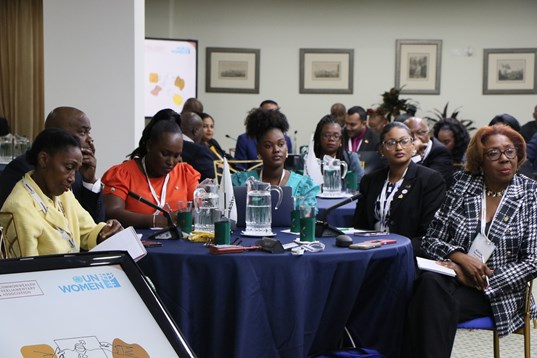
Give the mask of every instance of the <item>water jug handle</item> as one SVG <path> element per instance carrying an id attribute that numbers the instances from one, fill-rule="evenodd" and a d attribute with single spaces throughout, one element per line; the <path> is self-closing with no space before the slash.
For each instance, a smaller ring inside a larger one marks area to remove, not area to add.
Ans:
<path id="1" fill-rule="evenodd" d="M 199 198 L 204 192 L 205 194 L 205 189 L 203 188 L 198 188 L 194 190 L 193 196 L 194 200 L 193 201 L 195 212 L 198 213 L 200 212 L 199 202 L 200 202 Z"/>
<path id="2" fill-rule="evenodd" d="M 271 190 L 274 190 L 278 192 L 278 200 L 275 206 L 275 210 L 277 210 L 279 207 L 282 201 L 283 197 L 283 192 L 281 187 L 280 186 L 272 185 L 271 188 Z"/>
<path id="3" fill-rule="evenodd" d="M 341 178 L 344 179 L 346 175 L 348 170 L 348 166 L 346 162 L 345 161 L 341 161 L 341 163 L 340 163 L 343 167 L 343 173 L 341 174 Z"/>

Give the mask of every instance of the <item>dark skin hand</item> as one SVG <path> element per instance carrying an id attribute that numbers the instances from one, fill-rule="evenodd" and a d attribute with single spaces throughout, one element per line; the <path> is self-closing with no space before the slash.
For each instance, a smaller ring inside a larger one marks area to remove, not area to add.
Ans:
<path id="1" fill-rule="evenodd" d="M 125 226 L 131 226 L 139 228 L 149 228 L 153 227 L 153 215 L 149 215 L 132 212 L 125 209 L 125 202 L 120 198 L 111 194 L 105 194 L 104 199 L 106 208 L 106 212 L 109 217 L 116 217 Z M 155 227 L 167 227 L 168 223 L 166 217 L 162 215 L 157 215 L 155 218 Z M 177 216 L 177 212 L 169 212 L 175 225 L 176 224 Z"/>
<path id="2" fill-rule="evenodd" d="M 97 244 L 101 243 L 102 242 L 114 234 L 123 230 L 123 228 L 119 221 L 118 221 L 114 219 L 111 219 L 106 221 L 106 225 L 102 228 L 98 235 L 97 240 Z"/>
<path id="3" fill-rule="evenodd" d="M 82 160 L 82 164 L 79 171 L 82 176 L 84 182 L 91 183 L 96 183 L 96 167 L 95 148 L 92 140 L 88 147 L 81 148 L 82 153 L 83 157 Z"/>
<path id="4" fill-rule="evenodd" d="M 488 286 L 486 277 L 492 277 L 493 272 L 486 264 L 475 258 L 464 253 L 458 251 L 449 255 L 448 258 L 453 262 L 441 262 L 442 265 L 453 269 L 456 273 L 456 277 L 459 282 L 465 286 L 472 287 L 479 290 L 483 290 Z"/>

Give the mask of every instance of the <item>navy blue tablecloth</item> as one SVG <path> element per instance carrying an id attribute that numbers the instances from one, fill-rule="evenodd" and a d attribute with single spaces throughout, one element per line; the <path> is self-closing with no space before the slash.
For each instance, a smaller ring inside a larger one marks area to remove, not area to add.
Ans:
<path id="1" fill-rule="evenodd" d="M 198 357 L 302 357 L 336 348 L 346 325 L 350 331 L 358 346 L 373 348 L 390 357 L 398 357 L 402 340 L 406 304 L 411 294 L 414 271 L 412 248 L 409 239 L 395 235 L 388 235 L 398 243 L 371 250 L 363 251 L 335 247 L 335 238 L 322 238 L 327 248 L 322 252 L 295 256 L 288 252 L 281 254 L 252 251 L 234 254 L 212 255 L 203 244 L 181 241 L 163 241 L 163 247 L 148 248 L 148 255 L 138 262 L 142 270 L 155 284 L 157 292 Z M 291 241 L 297 236 L 278 232 L 277 238 L 283 242 Z M 257 238 L 242 238 L 243 246 L 252 246 Z M 353 236 L 355 243 L 369 238 Z"/>
<path id="2" fill-rule="evenodd" d="M 327 216 L 327 221 L 330 225 L 343 228 L 348 228 L 353 226 L 352 221 L 354 213 L 356 206 L 356 201 L 352 202 L 337 208 L 330 212 Z M 346 199 L 345 198 L 333 199 L 317 198 L 318 215 L 325 211 L 328 208 Z"/>

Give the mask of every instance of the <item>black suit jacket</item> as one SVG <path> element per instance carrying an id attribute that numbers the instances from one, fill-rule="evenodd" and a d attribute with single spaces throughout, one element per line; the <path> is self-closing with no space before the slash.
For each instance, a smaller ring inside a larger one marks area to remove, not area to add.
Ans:
<path id="1" fill-rule="evenodd" d="M 403 181 L 391 204 L 390 213 L 389 231 L 412 239 L 415 254 L 419 255 L 421 237 L 425 235 L 429 224 L 433 218 L 435 213 L 440 206 L 445 195 L 445 184 L 443 178 L 438 172 L 411 162 Z M 376 221 L 374 211 L 376 200 L 382 190 L 388 174 L 388 167 L 366 175 L 360 181 L 360 191 L 362 195 L 357 204 L 352 225 L 356 228 L 373 230 Z"/>
<path id="2" fill-rule="evenodd" d="M 435 137 L 431 138 L 432 144 L 431 150 L 427 156 L 423 161 L 418 163 L 424 166 L 437 171 L 443 176 L 446 183 L 449 188 L 452 178 L 454 170 L 453 161 L 451 154 L 447 148 L 437 139 Z"/>
<path id="3" fill-rule="evenodd" d="M 75 180 L 71 187 L 72 192 L 82 206 L 92 217 L 96 223 L 104 221 L 105 217 L 105 213 L 103 201 L 102 191 L 95 193 L 83 186 L 83 182 L 81 174 L 78 171 L 75 176 Z M 21 180 L 25 173 L 35 168 L 27 162 L 25 153 L 24 154 L 12 160 L 5 168 L 0 177 L 0 208 L 2 207 L 5 201 L 18 181 Z"/>
<path id="4" fill-rule="evenodd" d="M 183 151 L 181 155 L 184 163 L 185 162 L 193 166 L 201 175 L 200 182 L 206 178 L 215 178 L 214 161 L 214 155 L 207 146 L 201 144 L 190 142 L 185 140 L 183 143 Z"/>
<path id="5" fill-rule="evenodd" d="M 365 134 L 361 144 L 358 150 L 360 152 L 367 151 L 365 152 L 374 151 L 378 151 L 379 147 L 380 140 L 379 135 L 368 128 L 366 128 Z M 349 138 L 348 134 L 346 130 L 344 130 L 343 133 L 342 143 L 345 147 L 346 151 L 348 148 L 348 142 Z"/>

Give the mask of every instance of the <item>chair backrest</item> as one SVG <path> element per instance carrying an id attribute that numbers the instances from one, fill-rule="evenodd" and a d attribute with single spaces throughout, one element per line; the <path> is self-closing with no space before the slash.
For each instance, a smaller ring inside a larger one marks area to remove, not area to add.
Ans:
<path id="1" fill-rule="evenodd" d="M 277 201 L 277 193 L 271 190 L 272 214 L 272 227 L 290 227 L 291 223 L 291 212 L 293 209 L 293 205 L 292 188 L 288 186 L 282 186 L 282 201 L 277 211 L 274 206 Z M 237 204 L 237 227 L 245 227 L 246 202 L 247 194 L 246 186 L 238 186 L 233 188 L 234 190 L 235 201 Z"/>
<path id="2" fill-rule="evenodd" d="M 20 251 L 17 255 L 19 249 L 18 240 L 18 235 L 15 221 L 12 213 L 6 212 L 0 212 L 0 229 L 1 227 L 0 236 L 0 258 L 11 258 L 20 256 Z M 12 239 L 8 239 L 9 236 Z"/>
<path id="3" fill-rule="evenodd" d="M 238 171 L 248 171 L 256 169 L 262 166 L 262 160 L 229 160 L 227 161 L 230 167 L 230 172 L 232 174 Z M 212 163 L 214 163 L 214 167 L 215 177 L 220 184 L 220 179 L 222 175 L 223 169 L 223 160 L 216 160 Z"/>

